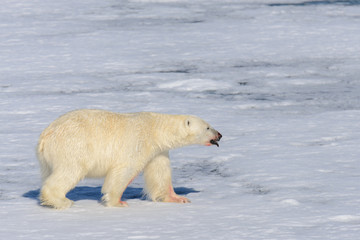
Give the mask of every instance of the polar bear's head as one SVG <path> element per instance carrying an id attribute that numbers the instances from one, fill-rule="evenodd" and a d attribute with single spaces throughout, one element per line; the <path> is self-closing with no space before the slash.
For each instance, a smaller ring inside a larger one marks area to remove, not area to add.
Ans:
<path id="1" fill-rule="evenodd" d="M 187 135 L 187 143 L 192 144 L 199 144 L 208 146 L 215 145 L 219 146 L 218 141 L 221 139 L 222 135 L 208 124 L 208 123 L 201 119 L 197 117 L 193 116 L 189 116 L 185 119 L 184 123 Z"/>

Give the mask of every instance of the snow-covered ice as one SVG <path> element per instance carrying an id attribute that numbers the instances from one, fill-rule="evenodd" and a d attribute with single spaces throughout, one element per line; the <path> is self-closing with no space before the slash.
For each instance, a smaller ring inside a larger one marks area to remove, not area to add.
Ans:
<path id="1" fill-rule="evenodd" d="M 181 0 L 75 1 L 3 0 L 0 11 L 0 239 L 285 239 L 359 239 L 360 228 L 360 1 L 240 0 Z M 206 120 L 224 135 L 219 148 L 196 146 L 171 151 L 175 189 L 192 200 L 191 204 L 154 203 L 142 198 L 143 179 L 139 177 L 125 192 L 130 208 L 105 208 L 99 203 L 102 179 L 83 180 L 68 196 L 76 202 L 69 210 L 57 211 L 39 206 L 37 197 L 40 185 L 40 177 L 35 151 L 38 136 L 47 125 L 61 114 L 77 108 L 98 108 L 121 112 L 152 111 L 198 115 Z"/>

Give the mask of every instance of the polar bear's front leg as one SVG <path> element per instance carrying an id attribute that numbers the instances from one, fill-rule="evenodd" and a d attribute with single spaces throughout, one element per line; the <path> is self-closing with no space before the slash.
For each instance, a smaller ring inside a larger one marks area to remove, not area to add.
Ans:
<path id="1" fill-rule="evenodd" d="M 102 200 L 106 206 L 111 207 L 126 207 L 128 206 L 127 202 L 121 200 L 123 193 L 127 187 L 136 176 L 136 174 L 131 171 L 131 169 L 123 167 L 117 167 L 110 170 L 106 176 L 102 189 L 103 196 Z"/>
<path id="2" fill-rule="evenodd" d="M 175 193 L 172 185 L 171 174 L 171 169 L 169 157 L 169 152 L 167 151 L 160 154 L 150 161 L 146 166 L 144 170 L 145 186 L 147 195 L 154 201 L 172 202 L 183 203 L 188 203 L 190 202 L 187 198 L 180 196 Z"/>

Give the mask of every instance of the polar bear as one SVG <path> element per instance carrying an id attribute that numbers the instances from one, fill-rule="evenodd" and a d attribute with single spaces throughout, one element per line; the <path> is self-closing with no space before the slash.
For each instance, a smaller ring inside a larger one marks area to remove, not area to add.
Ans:
<path id="1" fill-rule="evenodd" d="M 86 177 L 105 177 L 104 183 L 102 187 L 102 200 L 105 206 L 114 207 L 122 207 L 127 206 L 126 202 L 121 200 L 123 192 L 131 182 L 140 172 L 144 172 L 146 195 L 154 201 L 185 203 L 191 202 L 186 198 L 175 194 L 172 184 L 169 156 L 169 150 L 191 144 L 212 145 L 217 145 L 222 135 L 207 123 L 198 117 L 187 115 L 174 115 L 149 112 L 130 113 L 122 114 L 101 110 L 85 110 L 71 111 L 61 116 L 53 122 L 41 133 L 37 148 L 37 155 L 40 165 L 42 177 L 42 186 L 40 196 L 41 204 L 58 209 L 69 208 L 74 203 L 66 197 L 67 192 L 74 188 L 79 181 Z"/>

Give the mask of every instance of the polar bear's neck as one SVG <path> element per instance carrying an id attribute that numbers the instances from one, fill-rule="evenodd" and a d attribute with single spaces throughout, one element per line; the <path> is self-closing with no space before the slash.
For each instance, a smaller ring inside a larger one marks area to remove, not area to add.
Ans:
<path id="1" fill-rule="evenodd" d="M 184 116 L 180 115 L 174 115 L 153 113 L 152 124 L 152 128 L 151 130 L 153 134 L 150 135 L 155 136 L 153 140 L 155 145 L 162 151 L 164 151 L 180 147 L 187 145 L 186 140 L 185 142 L 186 135 L 183 124 L 184 120 Z"/>

